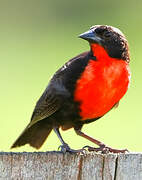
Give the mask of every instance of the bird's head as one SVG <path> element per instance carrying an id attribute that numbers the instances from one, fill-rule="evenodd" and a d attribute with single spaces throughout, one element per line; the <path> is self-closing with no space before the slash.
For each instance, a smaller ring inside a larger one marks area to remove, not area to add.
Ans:
<path id="1" fill-rule="evenodd" d="M 96 44 L 97 44 L 104 48 L 109 56 L 113 58 L 121 59 L 126 61 L 129 62 L 129 52 L 128 43 L 123 33 L 117 28 L 111 26 L 103 25 L 96 25 L 92 27 L 91 26 L 90 30 L 80 35 L 79 36 L 79 37 L 88 41 L 91 45 L 92 46 Z"/>

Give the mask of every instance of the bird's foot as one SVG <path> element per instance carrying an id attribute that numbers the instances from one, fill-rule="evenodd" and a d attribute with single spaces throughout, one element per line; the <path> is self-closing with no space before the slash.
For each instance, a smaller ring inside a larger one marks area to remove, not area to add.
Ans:
<path id="1" fill-rule="evenodd" d="M 99 147 L 97 148 L 96 148 L 89 146 L 85 146 L 82 148 L 86 149 L 86 147 L 88 151 L 91 152 L 91 151 L 100 152 L 104 154 L 106 154 L 110 152 L 113 153 L 123 153 L 130 152 L 126 149 L 121 149 L 123 150 L 115 149 L 114 149 L 103 144 Z"/>
<path id="2" fill-rule="evenodd" d="M 67 152 L 74 153 L 85 154 L 86 150 L 87 149 L 82 148 L 82 149 L 75 150 L 70 148 L 68 144 L 62 144 L 64 145 L 60 145 L 58 149 L 58 150 L 61 149 L 61 152 L 66 153 Z"/>

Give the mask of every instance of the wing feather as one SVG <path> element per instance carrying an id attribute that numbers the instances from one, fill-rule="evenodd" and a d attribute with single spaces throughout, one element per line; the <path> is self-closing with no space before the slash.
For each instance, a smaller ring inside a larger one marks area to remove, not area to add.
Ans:
<path id="1" fill-rule="evenodd" d="M 75 78 L 73 82 L 73 77 L 75 77 L 80 75 L 79 69 L 81 72 L 85 66 L 85 65 L 88 61 L 88 58 L 89 52 L 84 52 L 86 53 L 83 53 L 70 60 L 57 71 L 52 78 L 49 84 L 40 98 L 36 104 L 35 108 L 33 112 L 29 126 L 30 127 L 37 122 L 46 118 L 47 118 L 57 111 L 61 108 L 64 102 L 67 98 L 71 97 L 71 92 L 69 87 L 67 90 L 67 86 L 70 86 L 70 80 L 72 80 L 74 85 L 74 81 L 76 81 L 76 78 Z M 79 66 L 80 68 L 77 67 Z"/>

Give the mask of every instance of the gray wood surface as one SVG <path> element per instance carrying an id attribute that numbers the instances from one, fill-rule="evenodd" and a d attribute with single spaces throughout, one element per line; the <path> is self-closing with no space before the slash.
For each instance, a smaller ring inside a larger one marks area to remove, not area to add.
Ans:
<path id="1" fill-rule="evenodd" d="M 63 154 L 59 152 L 34 152 L 12 153 L 0 152 L 0 180 L 7 180 L 11 179 L 14 180 L 142 180 L 142 153 L 138 153 L 114 154 L 107 154 L 105 155 L 97 153 L 88 153 L 83 155 L 66 153 L 67 154 Z"/>

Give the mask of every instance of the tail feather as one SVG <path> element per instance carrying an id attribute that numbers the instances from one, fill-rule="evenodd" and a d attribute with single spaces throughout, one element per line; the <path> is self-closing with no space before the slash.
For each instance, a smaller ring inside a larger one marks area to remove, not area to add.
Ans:
<path id="1" fill-rule="evenodd" d="M 52 130 L 52 126 L 48 124 L 46 120 L 42 120 L 38 122 L 37 123 L 30 127 L 29 128 L 29 124 L 22 133 L 11 147 L 12 148 L 18 147 L 22 146 L 26 144 L 30 144 L 33 147 L 37 149 L 39 149 L 42 145 Z"/>

